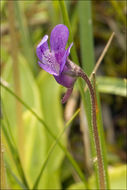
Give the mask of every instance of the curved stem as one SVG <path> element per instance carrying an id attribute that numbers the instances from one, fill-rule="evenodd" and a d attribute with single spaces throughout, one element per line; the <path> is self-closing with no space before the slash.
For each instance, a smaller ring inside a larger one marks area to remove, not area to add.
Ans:
<path id="1" fill-rule="evenodd" d="M 105 185 L 104 172 L 103 162 L 101 153 L 101 149 L 100 145 L 98 132 L 96 118 L 96 108 L 95 93 L 91 83 L 87 75 L 81 70 L 80 69 L 79 76 L 83 78 L 87 84 L 88 85 L 91 97 L 92 105 L 92 117 L 93 129 L 95 141 L 97 156 L 98 167 L 99 173 L 99 177 L 100 189 L 105 189 Z"/>
<path id="2" fill-rule="evenodd" d="M 93 129 L 95 145 L 96 146 L 97 160 L 98 165 L 99 179 L 100 189 L 102 190 L 106 189 L 105 186 L 105 177 L 104 172 L 103 161 L 101 151 L 101 147 L 100 145 L 98 131 L 97 126 L 96 109 L 96 102 L 95 93 L 92 85 L 88 77 L 81 68 L 68 59 L 67 62 L 68 67 L 71 67 L 71 73 L 72 71 L 71 75 L 73 76 L 74 74 L 76 77 L 80 77 L 84 79 L 88 86 L 90 93 L 92 105 L 92 119 Z"/>

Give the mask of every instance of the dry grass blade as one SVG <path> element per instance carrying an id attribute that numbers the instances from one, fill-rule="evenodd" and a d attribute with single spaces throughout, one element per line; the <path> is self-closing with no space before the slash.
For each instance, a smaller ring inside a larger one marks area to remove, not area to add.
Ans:
<path id="1" fill-rule="evenodd" d="M 89 79 L 91 80 L 93 76 L 93 73 L 96 73 L 105 55 L 108 50 L 109 47 L 112 41 L 115 34 L 114 32 L 113 32 L 110 37 L 103 51 L 96 64 L 94 68 L 92 73 L 91 74 Z M 86 91 L 88 87 L 86 86 L 84 90 L 85 91 Z"/>

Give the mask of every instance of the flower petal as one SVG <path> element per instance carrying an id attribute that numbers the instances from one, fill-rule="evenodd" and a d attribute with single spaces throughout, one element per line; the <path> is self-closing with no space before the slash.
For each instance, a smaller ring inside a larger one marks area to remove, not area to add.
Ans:
<path id="1" fill-rule="evenodd" d="M 60 72 L 62 72 L 64 67 L 66 63 L 67 57 L 69 56 L 71 47 L 72 47 L 73 43 L 74 42 L 72 42 L 65 52 L 62 62 L 60 66 Z"/>
<path id="2" fill-rule="evenodd" d="M 67 57 L 69 56 L 70 50 L 73 44 L 72 42 L 71 44 L 68 48 L 67 50 L 62 50 L 55 53 L 55 56 L 57 61 L 60 65 L 60 74 L 62 72 L 64 67 L 66 63 Z"/>
<path id="3" fill-rule="evenodd" d="M 42 39 L 40 43 L 38 45 L 36 49 L 36 53 L 38 57 L 40 60 L 41 62 L 42 60 L 42 56 L 47 49 L 48 49 L 48 45 L 47 41 L 48 39 L 48 35 L 45 35 Z"/>
<path id="4" fill-rule="evenodd" d="M 41 61 L 43 62 L 38 62 L 41 68 L 42 68 L 49 73 L 54 75 L 57 76 L 59 75 L 60 71 L 60 66 L 56 59 L 54 52 L 50 52 L 50 50 L 46 50 L 42 56 L 42 60 Z"/>
<path id="5" fill-rule="evenodd" d="M 56 25 L 52 31 L 51 33 L 50 40 L 50 44 L 51 50 L 57 51 L 61 49 L 65 49 L 66 44 L 68 40 L 69 32 L 68 28 L 64 25 L 62 24 L 58 24 L 60 25 Z"/>

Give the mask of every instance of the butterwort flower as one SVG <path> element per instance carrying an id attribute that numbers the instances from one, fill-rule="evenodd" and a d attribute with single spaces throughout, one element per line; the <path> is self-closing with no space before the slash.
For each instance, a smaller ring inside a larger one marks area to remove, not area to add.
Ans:
<path id="1" fill-rule="evenodd" d="M 73 44 L 72 42 L 69 47 L 66 50 L 66 46 L 68 39 L 69 35 L 69 31 L 67 27 L 65 25 L 61 24 L 57 25 L 56 25 L 52 31 L 50 37 L 50 49 L 48 46 L 48 41 L 47 43 L 48 37 L 48 35 L 45 35 L 40 42 L 37 47 L 36 52 L 39 59 L 38 63 L 40 67 L 49 73 L 52 74 L 57 82 L 67 88 L 68 88 L 68 90 L 62 101 L 63 103 L 67 100 L 71 93 L 75 82 L 77 77 L 73 74 L 70 74 L 72 69 L 67 63 L 70 50 Z"/>
<path id="2" fill-rule="evenodd" d="M 98 164 L 99 174 L 100 189 L 105 189 L 105 181 L 104 176 L 103 163 L 101 154 L 101 150 L 99 140 L 97 125 L 96 118 L 96 102 L 95 93 L 92 85 L 88 77 L 80 67 L 75 64 L 68 58 L 70 52 L 71 46 L 72 48 L 73 43 L 66 49 L 65 49 L 68 39 L 69 33 L 68 29 L 65 25 L 61 24 L 55 26 L 51 33 L 50 40 L 50 49 L 49 49 L 47 41 L 49 36 L 45 35 L 37 47 L 37 55 L 39 59 L 38 63 L 40 66 L 42 68 L 49 73 L 53 75 L 58 83 L 64 86 L 68 89 L 62 100 L 63 103 L 67 101 L 72 92 L 74 84 L 78 76 L 84 79 L 88 86 L 91 97 L 92 107 L 92 116 L 93 130 L 95 143 L 96 147 L 97 157 Z"/>

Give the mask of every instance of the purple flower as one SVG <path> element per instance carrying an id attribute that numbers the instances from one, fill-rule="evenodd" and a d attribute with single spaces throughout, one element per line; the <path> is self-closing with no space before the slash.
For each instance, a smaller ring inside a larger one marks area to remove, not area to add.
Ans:
<path id="1" fill-rule="evenodd" d="M 98 165 L 100 177 L 100 187 L 101 189 L 105 189 L 105 183 L 104 176 L 103 165 L 100 148 L 99 138 L 97 126 L 96 111 L 96 98 L 94 89 L 88 77 L 81 68 L 70 60 L 68 58 L 72 44 L 67 48 L 69 49 L 65 49 L 69 34 L 68 28 L 64 25 L 63 24 L 59 24 L 52 30 L 50 40 L 50 45 L 51 51 L 48 47 L 48 42 L 47 44 L 48 37 L 49 36 L 45 35 L 37 47 L 37 55 L 40 61 L 38 61 L 39 64 L 41 68 L 42 68 L 49 73 L 53 75 L 58 83 L 66 87 L 67 87 L 67 91 L 62 100 L 62 103 L 65 103 L 71 95 L 75 81 L 78 77 L 82 77 L 80 78 L 84 79 L 88 86 L 91 97 L 92 109 L 92 118 L 94 137 L 96 147 L 98 164 Z"/>
<path id="2" fill-rule="evenodd" d="M 50 40 L 50 48 L 52 49 L 49 49 L 47 41 L 48 39 L 48 35 L 45 35 L 42 39 L 40 43 L 38 45 L 36 51 L 38 57 L 40 61 L 38 61 L 39 66 L 43 69 L 49 73 L 53 75 L 57 82 L 67 88 L 69 88 L 69 92 L 71 92 L 70 88 L 73 88 L 74 83 L 76 79 L 76 77 L 68 75 L 68 73 L 70 69 L 66 63 L 67 61 L 67 57 L 69 56 L 70 50 L 73 44 L 73 42 L 66 50 L 65 48 L 68 40 L 69 32 L 68 28 L 64 25 L 62 24 L 60 24 L 55 26 L 51 33 Z"/>

